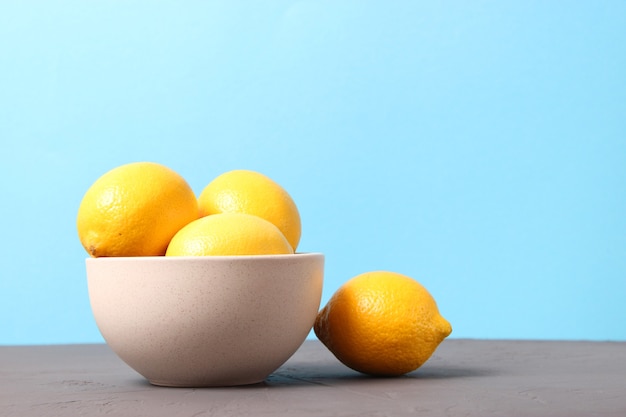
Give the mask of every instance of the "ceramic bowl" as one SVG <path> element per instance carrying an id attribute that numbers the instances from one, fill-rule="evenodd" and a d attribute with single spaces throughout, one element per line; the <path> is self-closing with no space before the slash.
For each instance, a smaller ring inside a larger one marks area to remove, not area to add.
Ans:
<path id="1" fill-rule="evenodd" d="M 94 317 L 100 332 L 111 349 L 125 362 L 154 385 L 192 387 L 245 385 L 261 382 L 286 361 L 303 343 L 311 329 L 320 306 L 323 280 L 324 256 L 318 252 L 285 255 L 181 257 L 134 257 L 88 258 L 86 264 L 89 296 Z"/>

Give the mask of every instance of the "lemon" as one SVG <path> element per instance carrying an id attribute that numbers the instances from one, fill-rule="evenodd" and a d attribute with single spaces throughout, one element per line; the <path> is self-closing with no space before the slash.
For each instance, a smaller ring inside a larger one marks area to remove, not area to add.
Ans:
<path id="1" fill-rule="evenodd" d="M 293 250 L 290 244 L 278 228 L 271 223 L 257 216 L 241 213 L 221 213 L 200 218 L 183 227 L 172 239 L 166 252 L 167 256 L 251 255 L 286 254 L 292 254 Z"/>
<path id="2" fill-rule="evenodd" d="M 418 368 L 429 359 L 438 346 L 452 331 L 450 324 L 440 315 L 435 301 L 428 291 L 419 283 L 408 276 L 388 271 L 375 271 L 356 276 L 341 286 L 317 316 L 314 326 L 315 333 L 320 340 L 343 364 L 357 371 L 368 374 L 386 376 L 402 375 Z"/>
<path id="3" fill-rule="evenodd" d="M 301 234 L 301 221 L 298 209 L 292 198 L 283 187 L 268 177 L 258 172 L 247 170 L 233 170 L 219 175 L 204 188 L 199 197 L 199 208 L 201 216 L 222 213 L 243 213 L 258 216 L 270 222 L 280 229 L 295 251 L 300 240 Z"/>
<path id="4" fill-rule="evenodd" d="M 197 199 L 189 184 L 178 173 L 163 165 L 151 162 L 136 162 L 117 167 L 109 171 L 96 180 L 85 193 L 79 207 L 76 221 L 79 238 L 86 251 L 93 257 L 132 256 L 155 256 L 164 255 L 170 240 L 178 230 L 199 217 Z"/>

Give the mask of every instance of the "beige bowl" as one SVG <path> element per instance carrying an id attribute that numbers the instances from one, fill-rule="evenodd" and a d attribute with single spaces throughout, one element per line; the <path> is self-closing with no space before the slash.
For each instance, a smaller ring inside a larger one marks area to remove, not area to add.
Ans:
<path id="1" fill-rule="evenodd" d="M 155 385 L 192 387 L 241 385 L 261 382 L 287 360 L 305 340 L 311 329 L 320 305 L 323 280 L 324 255 L 317 253 L 287 255 L 192 257 L 160 257 L 90 258 L 86 260 L 89 295 L 95 320 L 106 342 L 121 359 Z"/>

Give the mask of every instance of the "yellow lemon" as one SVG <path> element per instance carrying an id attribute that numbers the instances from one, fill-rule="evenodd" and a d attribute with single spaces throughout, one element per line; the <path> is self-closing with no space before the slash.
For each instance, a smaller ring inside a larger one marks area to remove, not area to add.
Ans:
<path id="1" fill-rule="evenodd" d="M 163 165 L 151 162 L 135 162 L 114 168 L 97 179 L 86 192 L 80 204 L 77 216 L 77 228 L 80 241 L 88 253 L 93 257 L 136 256 L 157 256 L 164 255 L 170 240 L 179 229 L 199 217 L 197 198 L 187 182 L 178 173 Z"/>
<path id="2" fill-rule="evenodd" d="M 292 198 L 284 188 L 268 177 L 258 172 L 247 170 L 234 170 L 222 174 L 209 183 L 203 190 L 199 197 L 199 208 L 201 216 L 222 213 L 243 213 L 258 216 L 270 222 L 280 229 L 295 251 L 300 240 L 301 234 L 301 221 L 298 209 Z"/>
<path id="3" fill-rule="evenodd" d="M 242 213 L 221 213 L 200 218 L 183 227 L 172 239 L 166 252 L 166 256 L 248 255 L 292 254 L 293 250 L 290 244 L 278 228 L 271 223 L 259 217 Z"/>
<path id="4" fill-rule="evenodd" d="M 452 331 L 450 324 L 440 315 L 435 300 L 423 286 L 411 278 L 401 274 L 384 271 L 377 271 L 359 275 L 346 282 L 331 298 L 325 307 L 319 312 L 314 325 L 315 334 L 338 359 L 347 366 L 362 373 L 386 376 L 401 375 L 416 369 L 426 362 L 438 346 Z"/>

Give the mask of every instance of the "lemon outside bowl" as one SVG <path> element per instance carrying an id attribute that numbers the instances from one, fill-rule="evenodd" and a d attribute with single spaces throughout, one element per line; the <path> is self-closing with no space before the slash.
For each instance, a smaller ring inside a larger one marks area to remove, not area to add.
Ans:
<path id="1" fill-rule="evenodd" d="M 286 361 L 302 344 L 311 330 L 320 306 L 325 258 L 320 252 L 284 255 L 181 257 L 130 257 L 88 258 L 86 264 L 89 296 L 94 317 L 100 332 L 111 349 L 127 364 L 154 385 L 187 387 L 234 386 L 261 382 Z"/>

